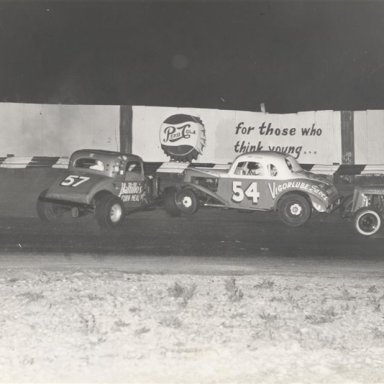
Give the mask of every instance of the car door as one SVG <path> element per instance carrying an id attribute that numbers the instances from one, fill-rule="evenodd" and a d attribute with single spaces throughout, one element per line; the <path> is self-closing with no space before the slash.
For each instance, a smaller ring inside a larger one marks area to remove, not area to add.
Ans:
<path id="1" fill-rule="evenodd" d="M 245 162 L 240 162 L 227 174 L 222 177 L 219 183 L 218 194 L 227 201 L 228 206 L 232 208 L 256 210 L 267 210 L 273 208 L 273 202 L 268 187 L 271 177 L 267 165 L 259 161 L 243 161 Z"/>
<path id="2" fill-rule="evenodd" d="M 143 205 L 146 201 L 146 179 L 144 175 L 142 162 L 137 160 L 127 161 L 125 168 L 125 172 L 124 179 L 122 183 L 119 195 L 126 207 L 139 207 Z"/>

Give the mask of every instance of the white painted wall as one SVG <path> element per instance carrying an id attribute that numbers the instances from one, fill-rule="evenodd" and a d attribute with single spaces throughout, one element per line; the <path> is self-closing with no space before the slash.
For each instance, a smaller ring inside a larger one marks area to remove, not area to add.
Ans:
<path id="1" fill-rule="evenodd" d="M 326 164 L 341 163 L 341 132 L 340 112 L 331 111 L 303 112 L 292 114 L 272 114 L 257 112 L 231 111 L 207 109 L 134 106 L 133 111 L 133 152 L 139 154 L 147 161 L 169 161 L 168 157 L 162 151 L 159 139 L 160 127 L 165 119 L 174 114 L 187 114 L 199 117 L 203 122 L 206 132 L 206 147 L 198 158 L 198 162 L 228 163 L 232 161 L 234 157 L 252 146 L 259 149 L 268 150 L 289 150 L 302 163 Z M 266 134 L 267 128 L 270 123 L 273 133 Z M 280 132 L 286 128 L 288 134 L 284 136 Z M 306 130 L 315 134 L 305 134 Z"/>
<path id="2" fill-rule="evenodd" d="M 243 149 L 252 146 L 264 149 L 291 149 L 301 163 L 326 164 L 341 163 L 341 130 L 340 111 L 301 112 L 293 114 L 272 114 L 257 112 L 235 111 L 207 109 L 134 106 L 133 111 L 133 152 L 142 156 L 145 161 L 161 162 L 170 160 L 161 149 L 159 134 L 163 121 L 172 115 L 182 113 L 200 117 L 205 127 L 207 145 L 196 162 L 229 163 L 239 152 L 243 143 Z M 11 153 L 18 157 L 27 156 L 68 156 L 75 150 L 82 148 L 97 148 L 111 150 L 119 150 L 120 136 L 120 106 L 23 104 L 19 103 L 0 103 L 0 157 Z M 384 110 L 354 111 L 354 128 L 355 164 L 384 164 Z M 263 125 L 267 127 L 270 123 L 274 130 L 273 134 L 263 135 L 260 129 Z M 276 134 L 276 128 L 282 129 L 287 128 L 291 134 L 284 136 Z M 314 135 L 303 134 L 306 128 L 311 130 L 313 125 L 316 131 Z"/>
<path id="3" fill-rule="evenodd" d="M 384 164 L 384 110 L 369 110 L 367 111 L 358 111 L 354 112 L 354 133 L 355 155 L 355 164 Z"/>
<path id="4" fill-rule="evenodd" d="M 68 156 L 75 150 L 82 148 L 97 148 L 109 150 L 118 150 L 120 145 L 120 110 L 119 106 L 58 105 L 9 103 L 0 103 L 0 156 L 11 154 L 18 156 Z"/>

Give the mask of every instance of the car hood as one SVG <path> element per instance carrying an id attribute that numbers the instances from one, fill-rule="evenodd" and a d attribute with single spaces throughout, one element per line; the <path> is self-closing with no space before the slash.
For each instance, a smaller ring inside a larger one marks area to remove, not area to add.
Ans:
<path id="1" fill-rule="evenodd" d="M 213 169 L 207 168 L 209 169 L 195 168 L 189 168 L 185 170 L 185 174 L 187 177 L 190 176 L 214 177 L 218 178 L 219 177 L 228 173 L 228 170 L 224 169 Z"/>

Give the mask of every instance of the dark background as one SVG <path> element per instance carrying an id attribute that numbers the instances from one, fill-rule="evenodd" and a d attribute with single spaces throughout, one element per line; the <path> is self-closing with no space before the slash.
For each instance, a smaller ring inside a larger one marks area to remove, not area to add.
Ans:
<path id="1" fill-rule="evenodd" d="M 322 109 L 349 110 L 384 109 L 384 2 L 378 1 L 282 1 L 253 2 L 237 1 L 51 1 L 47 2 L 25 1 L 0 1 L 0 101 L 81 104 L 119 104 L 181 106 L 258 111 L 263 101 L 268 112 L 280 113 Z"/>

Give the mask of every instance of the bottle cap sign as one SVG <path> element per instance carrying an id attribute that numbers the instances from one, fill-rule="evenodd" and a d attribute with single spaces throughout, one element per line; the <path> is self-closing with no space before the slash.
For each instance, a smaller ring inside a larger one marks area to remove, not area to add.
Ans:
<path id="1" fill-rule="evenodd" d="M 161 147 L 167 156 L 176 161 L 189 162 L 197 158 L 201 154 L 206 142 L 204 125 L 200 118 L 194 116 L 183 114 L 177 114 L 169 117 L 162 123 L 160 130 L 160 139 Z"/>

